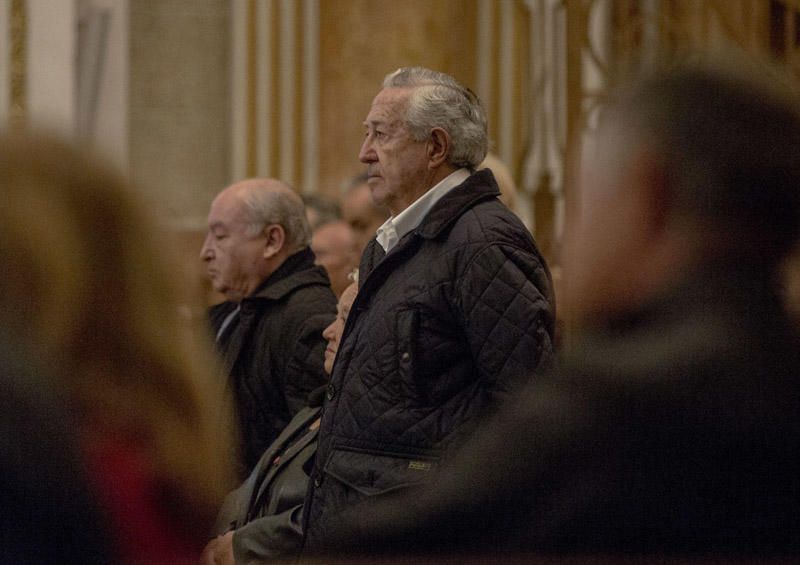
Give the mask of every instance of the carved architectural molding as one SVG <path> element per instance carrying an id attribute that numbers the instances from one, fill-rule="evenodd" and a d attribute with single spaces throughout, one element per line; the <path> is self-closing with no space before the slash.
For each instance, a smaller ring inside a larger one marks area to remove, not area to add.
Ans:
<path id="1" fill-rule="evenodd" d="M 232 180 L 252 176 L 272 176 L 280 178 L 305 192 L 316 191 L 318 180 L 319 142 L 319 0 L 234 0 L 233 5 L 232 28 Z"/>
<path id="2" fill-rule="evenodd" d="M 800 0 L 527 0 L 530 33 L 529 54 L 529 135 L 521 171 L 516 162 L 509 163 L 521 182 L 521 188 L 531 199 L 534 232 L 551 259 L 557 260 L 557 251 L 568 216 L 565 211 L 579 207 L 579 195 L 570 193 L 568 157 L 574 156 L 582 136 L 594 125 L 593 117 L 609 88 L 627 78 L 660 64 L 671 64 L 690 57 L 724 54 L 736 51 L 763 61 L 778 62 L 800 85 Z"/>

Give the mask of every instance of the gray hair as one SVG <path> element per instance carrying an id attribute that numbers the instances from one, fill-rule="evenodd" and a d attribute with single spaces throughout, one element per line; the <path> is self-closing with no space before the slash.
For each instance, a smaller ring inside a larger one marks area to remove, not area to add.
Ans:
<path id="1" fill-rule="evenodd" d="M 255 235 L 263 231 L 268 225 L 275 224 L 282 226 L 285 232 L 286 242 L 290 251 L 295 252 L 309 245 L 311 238 L 311 230 L 305 214 L 305 208 L 301 198 L 292 192 L 270 189 L 268 185 L 263 185 L 246 191 L 243 196 L 244 209 L 248 219 L 247 230 L 251 235 Z M 283 183 L 284 187 L 291 189 Z"/>
<path id="2" fill-rule="evenodd" d="M 450 135 L 452 145 L 447 161 L 453 166 L 474 169 L 483 161 L 488 150 L 488 134 L 486 113 L 478 97 L 471 91 L 457 82 L 454 78 L 447 74 L 420 67 L 406 67 L 389 74 L 384 78 L 383 88 L 413 88 L 405 118 L 405 123 L 413 139 L 420 141 L 428 138 L 433 128 L 440 127 Z"/>

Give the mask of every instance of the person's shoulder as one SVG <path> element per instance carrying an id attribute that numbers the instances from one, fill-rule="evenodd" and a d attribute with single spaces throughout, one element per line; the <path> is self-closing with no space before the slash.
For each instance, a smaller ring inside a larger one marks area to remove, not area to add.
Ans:
<path id="1" fill-rule="evenodd" d="M 480 221 L 486 228 L 497 230 L 499 234 L 506 233 L 530 233 L 520 218 L 504 204 L 499 199 L 495 198 L 477 203 L 469 212 L 467 216 L 471 215 L 474 221 Z"/>
<path id="2" fill-rule="evenodd" d="M 330 282 L 323 268 L 316 265 L 312 270 L 306 271 L 303 277 L 298 279 L 297 284 L 288 295 L 288 300 L 300 307 L 310 308 L 314 308 L 318 306 L 331 307 L 335 310 L 337 300 L 330 286 Z"/>
<path id="3" fill-rule="evenodd" d="M 528 255 L 540 258 L 540 254 L 532 235 L 517 215 L 510 210 L 497 199 L 490 199 L 476 204 L 457 219 L 448 233 L 446 239 L 446 245 L 450 248 L 459 248 L 469 256 L 480 254 L 488 248 L 495 249 L 498 253 L 503 248 L 521 251 Z"/>
<path id="4" fill-rule="evenodd" d="M 330 287 L 330 280 L 322 267 L 311 264 L 299 266 L 274 283 L 270 284 L 256 295 L 256 299 L 267 299 L 274 303 L 280 303 L 284 304 L 291 303 L 296 306 L 307 301 L 317 301 L 332 302 L 335 308 L 336 300 Z"/>
<path id="5" fill-rule="evenodd" d="M 313 277 L 304 284 L 300 284 L 287 294 L 279 307 L 283 312 L 282 316 L 286 324 L 298 328 L 308 328 L 300 331 L 320 332 L 335 318 L 337 300 L 326 277 L 320 281 L 317 277 Z"/>

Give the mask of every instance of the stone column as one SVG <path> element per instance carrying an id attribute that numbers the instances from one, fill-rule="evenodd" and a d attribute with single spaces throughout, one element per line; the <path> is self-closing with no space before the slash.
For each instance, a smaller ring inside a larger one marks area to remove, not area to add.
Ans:
<path id="1" fill-rule="evenodd" d="M 203 230 L 210 200 L 230 181 L 229 174 L 229 83 L 230 3 L 216 0 L 137 0 L 130 3 L 130 165 L 134 180 L 158 206 L 172 227 L 192 231 Z"/>

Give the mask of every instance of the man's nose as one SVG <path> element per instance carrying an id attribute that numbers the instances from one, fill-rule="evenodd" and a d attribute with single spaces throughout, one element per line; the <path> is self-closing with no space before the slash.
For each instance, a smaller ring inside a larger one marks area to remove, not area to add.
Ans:
<path id="1" fill-rule="evenodd" d="M 213 255 L 213 253 L 207 237 L 202 246 L 200 253 L 200 257 L 203 261 L 207 261 L 211 259 Z"/>
<path id="2" fill-rule="evenodd" d="M 373 162 L 376 160 L 374 151 L 370 137 L 366 137 L 363 142 L 359 153 L 359 161 L 363 163 L 368 163 Z"/>

